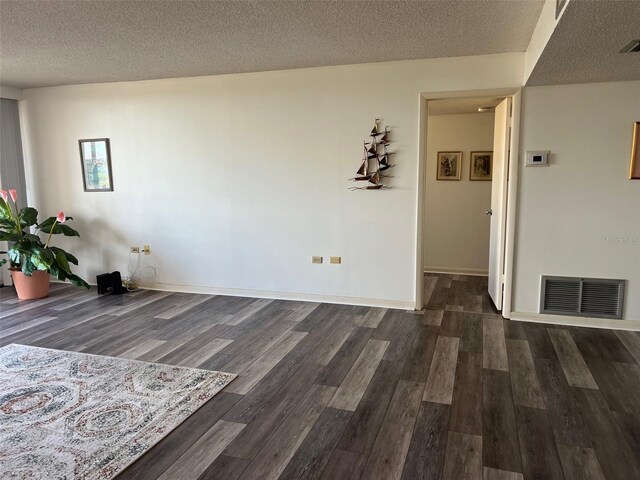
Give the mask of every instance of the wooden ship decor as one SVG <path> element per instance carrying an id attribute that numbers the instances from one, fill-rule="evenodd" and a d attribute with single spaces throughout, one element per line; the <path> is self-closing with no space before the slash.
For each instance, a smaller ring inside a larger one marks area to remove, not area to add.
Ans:
<path id="1" fill-rule="evenodd" d="M 364 151 L 361 165 L 356 174 L 351 180 L 355 182 L 362 182 L 363 186 L 355 186 L 350 188 L 350 190 L 377 190 L 383 188 L 391 188 L 387 185 L 384 185 L 383 178 L 391 178 L 391 176 L 381 173 L 392 167 L 390 159 L 393 152 L 388 152 L 389 140 L 389 129 L 386 125 L 383 131 L 380 130 L 378 123 L 380 119 L 376 118 L 370 134 L 370 142 L 365 141 L 363 148 Z"/>

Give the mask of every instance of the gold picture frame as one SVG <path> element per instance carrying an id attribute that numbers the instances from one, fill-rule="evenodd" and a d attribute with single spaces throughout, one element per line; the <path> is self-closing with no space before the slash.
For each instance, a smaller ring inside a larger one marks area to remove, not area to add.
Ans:
<path id="1" fill-rule="evenodd" d="M 630 169 L 629 178 L 633 180 L 640 180 L 640 122 L 635 122 L 634 124 L 631 154 Z"/>
<path id="2" fill-rule="evenodd" d="M 470 152 L 469 180 L 474 181 L 492 181 L 493 151 L 485 151 L 479 152 Z"/>
<path id="3" fill-rule="evenodd" d="M 437 153 L 436 178 L 438 180 L 461 180 L 462 164 L 463 152 L 461 151 L 456 152 L 448 151 L 442 151 Z"/>

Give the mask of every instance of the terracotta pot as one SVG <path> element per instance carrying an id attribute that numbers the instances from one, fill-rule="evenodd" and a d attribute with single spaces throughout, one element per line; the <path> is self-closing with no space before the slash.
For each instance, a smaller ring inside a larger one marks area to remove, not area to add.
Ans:
<path id="1" fill-rule="evenodd" d="M 50 275 L 46 272 L 37 270 L 33 272 L 31 276 L 26 275 L 20 271 L 11 271 L 11 273 L 16 290 L 19 299 L 24 300 L 29 300 L 43 298 L 49 296 L 49 289 Z"/>

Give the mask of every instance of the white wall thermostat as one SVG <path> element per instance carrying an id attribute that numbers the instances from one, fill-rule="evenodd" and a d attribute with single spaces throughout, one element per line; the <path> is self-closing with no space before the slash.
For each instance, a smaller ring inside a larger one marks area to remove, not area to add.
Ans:
<path id="1" fill-rule="evenodd" d="M 526 151 L 526 167 L 533 166 L 549 166 L 548 159 L 550 151 Z"/>

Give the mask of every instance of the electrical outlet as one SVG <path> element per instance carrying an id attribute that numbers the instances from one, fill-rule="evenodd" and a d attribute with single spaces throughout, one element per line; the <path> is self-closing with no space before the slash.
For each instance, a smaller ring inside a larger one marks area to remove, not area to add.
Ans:
<path id="1" fill-rule="evenodd" d="M 132 246 L 131 248 L 130 246 L 130 253 L 134 253 L 136 254 L 140 253 L 140 248 L 136 246 Z"/>
<path id="2" fill-rule="evenodd" d="M 323 262 L 323 257 L 321 256 L 312 256 L 312 263 L 317 264 L 322 264 Z"/>
<path id="3" fill-rule="evenodd" d="M 331 256 L 330 259 L 330 263 L 333 264 L 341 264 L 341 257 L 337 256 Z"/>
<path id="4" fill-rule="evenodd" d="M 142 250 L 145 255 L 149 255 L 151 254 L 150 247 L 149 245 L 144 245 Z"/>

